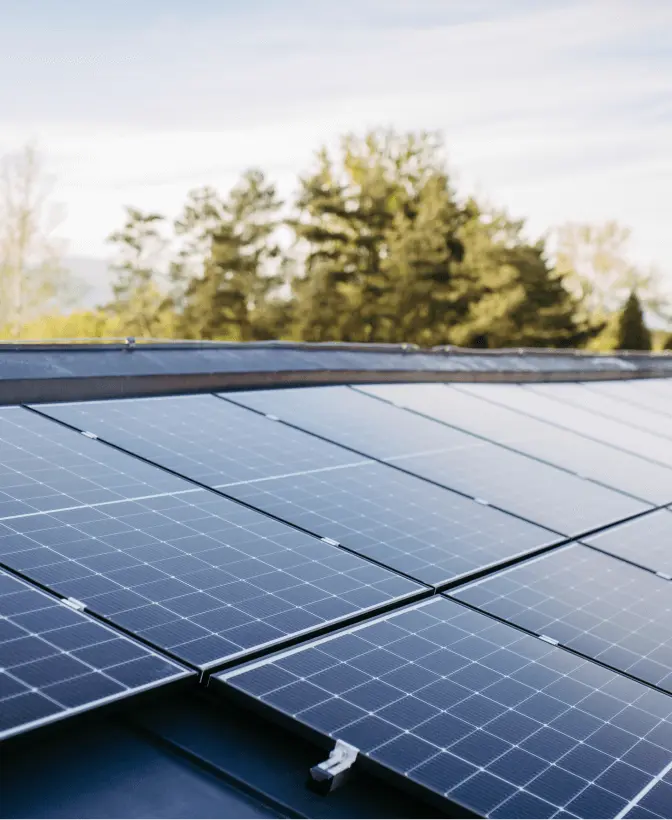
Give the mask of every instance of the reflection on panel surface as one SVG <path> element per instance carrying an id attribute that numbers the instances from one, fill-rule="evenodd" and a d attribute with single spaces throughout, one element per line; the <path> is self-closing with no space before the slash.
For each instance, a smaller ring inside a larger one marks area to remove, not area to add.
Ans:
<path id="1" fill-rule="evenodd" d="M 672 698 L 442 597 L 431 600 L 304 647 L 219 676 L 211 685 L 244 694 L 251 706 L 256 701 L 325 737 L 343 740 L 402 779 L 407 778 L 439 798 L 445 797 L 485 817 L 561 817 L 616 817 L 669 762 L 672 755 Z"/>
<path id="2" fill-rule="evenodd" d="M 191 664 L 204 668 L 423 591 L 419 585 L 247 508 L 201 489 L 189 493 L 27 517 L 0 523 L 0 561 L 61 594 L 79 599 L 92 611 Z"/>
<path id="3" fill-rule="evenodd" d="M 353 550 L 428 584 L 437 585 L 560 540 L 557 534 L 375 462 L 323 472 L 228 486 L 226 492 L 244 502 L 318 534 L 335 540 Z"/>
<path id="4" fill-rule="evenodd" d="M 535 633 L 547 636 L 576 651 L 672 693 L 672 584 L 653 574 L 581 545 L 573 545 L 550 553 L 451 592 L 451 596 Z"/>
<path id="5" fill-rule="evenodd" d="M 85 710 L 187 677 L 190 673 L 185 669 L 33 587 L 0 570 L 0 740 Z"/>
<path id="6" fill-rule="evenodd" d="M 656 572 L 672 576 L 672 509 L 658 510 L 584 539 L 590 545 Z"/>
<path id="7" fill-rule="evenodd" d="M 87 504 L 96 504 L 178 490 L 183 486 L 179 480 L 99 442 L 91 440 L 23 408 L 0 408 L 0 519 Z"/>

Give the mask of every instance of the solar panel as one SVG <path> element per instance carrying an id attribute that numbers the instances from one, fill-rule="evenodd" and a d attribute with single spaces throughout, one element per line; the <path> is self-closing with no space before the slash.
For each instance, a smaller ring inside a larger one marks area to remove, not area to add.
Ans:
<path id="1" fill-rule="evenodd" d="M 644 567 L 650 570 L 672 577 L 672 510 L 659 510 L 591 536 L 582 540 L 594 547 Z"/>
<path id="2" fill-rule="evenodd" d="M 672 442 L 641 430 L 634 428 L 630 425 L 600 416 L 582 408 L 564 404 L 525 386 L 517 385 L 498 384 L 496 385 L 477 385 L 469 391 L 477 395 L 517 411 L 588 437 L 630 453 L 662 464 L 667 467 L 672 466 Z M 669 478 L 672 487 L 672 472 Z"/>
<path id="3" fill-rule="evenodd" d="M 311 390 L 292 391 L 321 403 L 309 425 L 324 434 L 324 403 L 335 418 L 329 436 L 412 473 L 471 496 L 487 500 L 490 504 L 566 535 L 577 535 L 647 509 L 642 503 L 522 455 L 343 388 Z M 95 433 L 106 440 L 196 480 L 221 489 L 232 483 L 329 470 L 366 461 L 363 457 L 287 425 L 274 423 L 251 411 L 212 396 L 191 396 L 175 398 L 112 401 L 43 407 L 54 417 Z M 421 453 L 431 446 L 432 454 Z"/>
<path id="4" fill-rule="evenodd" d="M 40 406 L 42 412 L 84 430 L 92 431 L 102 438 L 152 461 L 210 486 L 349 464 L 361 460 L 358 456 L 286 425 L 278 425 L 252 412 L 210 395 L 193 395 L 181 397 L 168 397 Z"/>
<path id="5" fill-rule="evenodd" d="M 568 536 L 577 535 L 646 510 L 649 506 L 623 494 L 510 450 L 486 443 L 483 447 L 446 454 L 442 453 L 394 458 L 389 461 L 417 475 L 427 478 L 472 496 L 482 498 L 502 509 Z"/>
<path id="6" fill-rule="evenodd" d="M 15 516 L 79 505 L 101 503 L 178 490 L 183 485 L 180 480 L 98 442 L 78 434 L 23 408 L 13 407 L 0 409 L 0 518 Z"/>
<path id="7" fill-rule="evenodd" d="M 43 592 L 0 570 L 0 740 L 92 708 L 188 677 L 192 673 Z"/>
<path id="8" fill-rule="evenodd" d="M 643 793 L 629 811 L 622 816 L 629 818 L 637 818 L 641 820 L 648 818 L 663 820 L 670 814 L 670 807 L 672 803 L 672 763 L 650 784 L 643 789 Z"/>
<path id="9" fill-rule="evenodd" d="M 446 451 L 478 446 L 479 442 L 461 432 L 408 413 L 400 409 L 375 401 L 358 391 L 343 386 L 244 392 L 222 394 L 234 402 L 267 414 L 271 414 L 312 433 L 319 435 L 375 458 L 385 459 L 397 456 L 442 450 Z"/>
<path id="10" fill-rule="evenodd" d="M 360 758 L 383 767 L 399 784 L 410 781 L 447 808 L 446 799 L 485 817 L 618 817 L 666 768 L 672 758 L 672 699 L 664 694 L 438 595 L 433 599 L 304 646 L 212 678 L 210 684 L 252 706 L 262 706 L 328 743 L 338 738 L 360 750 Z"/>
<path id="11" fill-rule="evenodd" d="M 557 541 L 559 535 L 376 462 L 369 462 L 357 466 L 226 486 L 227 494 L 319 535 L 333 540 L 361 554 L 430 585 L 439 585 Z"/>
<path id="12" fill-rule="evenodd" d="M 570 545 L 453 591 L 450 596 L 540 635 L 544 635 L 582 654 L 672 693 L 672 592 L 670 582 L 604 554 L 580 545 Z"/>
<path id="13" fill-rule="evenodd" d="M 647 380 L 638 380 L 631 382 L 603 382 L 587 383 L 586 387 L 602 395 L 610 396 L 621 401 L 659 413 L 668 418 L 672 415 L 672 400 L 662 392 L 662 385 L 668 383 L 661 380 L 659 385 L 647 386 Z"/>
<path id="14" fill-rule="evenodd" d="M 672 428 L 668 418 L 660 414 L 641 407 L 637 407 L 609 396 L 588 390 L 585 385 L 573 383 L 569 384 L 561 384 L 557 383 L 552 385 L 540 384 L 528 385 L 529 389 L 549 397 L 593 412 L 600 416 L 608 417 L 626 423 L 632 427 L 672 439 Z"/>
<path id="15" fill-rule="evenodd" d="M 672 483 L 669 469 L 523 414 L 467 392 L 482 385 L 461 385 L 421 385 L 383 386 L 375 389 L 377 393 L 454 426 L 590 479 L 653 504 L 660 505 L 667 503 L 672 491 Z"/>
<path id="16" fill-rule="evenodd" d="M 195 489 L 191 492 L 20 518 L 0 523 L 0 560 L 13 569 L 59 593 L 82 601 L 91 612 L 193 665 L 205 668 L 231 659 L 425 591 L 416 583 L 206 490 Z"/>

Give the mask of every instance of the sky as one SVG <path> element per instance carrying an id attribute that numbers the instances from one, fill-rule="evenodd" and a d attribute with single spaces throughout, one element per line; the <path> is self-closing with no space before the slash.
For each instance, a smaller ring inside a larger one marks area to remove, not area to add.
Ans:
<path id="1" fill-rule="evenodd" d="M 475 193 L 525 219 L 532 236 L 568 220 L 598 222 L 613 218 L 633 229 L 631 249 L 634 262 L 659 266 L 672 284 L 672 4 L 669 0 L 279 0 L 120 0 L 101 4 L 88 0 L 0 0 L 0 135 L 0 155 L 35 139 L 56 182 L 54 195 L 67 212 L 60 230 L 72 255 L 103 258 L 110 254 L 104 238 L 121 224 L 125 204 L 176 216 L 189 189 L 208 183 L 226 191 L 246 167 L 265 168 L 285 196 L 292 196 L 297 173 L 309 168 L 318 146 L 334 143 L 342 132 L 389 125 L 405 130 L 439 129 L 444 135 L 455 186 L 461 195 Z"/>

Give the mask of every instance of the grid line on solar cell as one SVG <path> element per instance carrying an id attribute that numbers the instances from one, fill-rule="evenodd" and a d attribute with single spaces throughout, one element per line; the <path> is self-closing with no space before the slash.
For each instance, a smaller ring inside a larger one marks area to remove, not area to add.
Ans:
<path id="1" fill-rule="evenodd" d="M 64 404 L 40 406 L 39 410 L 80 429 L 89 430 L 113 444 L 188 477 L 210 486 L 346 465 L 362 460 L 350 452 L 285 425 L 279 425 L 248 410 L 209 394 L 188 396 L 117 400 L 88 403 Z"/>
<path id="2" fill-rule="evenodd" d="M 215 685 L 229 686 L 321 735 L 353 744 L 363 754 L 404 778 L 486 817 L 615 817 L 672 760 L 672 698 L 438 595 L 428 602 L 405 609 L 299 648 L 212 678 Z"/>
<path id="3" fill-rule="evenodd" d="M 225 487 L 226 494 L 323 537 L 328 537 L 365 556 L 431 585 L 438 585 L 558 541 L 557 534 L 401 472 L 376 461 L 324 474 L 306 474 L 285 479 L 275 479 Z"/>
<path id="4" fill-rule="evenodd" d="M 607 395 L 601 394 L 588 390 L 584 384 L 570 383 L 572 384 L 540 384 L 528 385 L 529 388 L 550 398 L 584 408 L 600 416 L 605 416 L 668 439 L 672 439 L 672 430 L 668 419 L 657 413 L 626 403 Z"/>
<path id="5" fill-rule="evenodd" d="M 13 569 L 59 593 L 83 601 L 90 611 L 196 667 L 210 666 L 426 591 L 414 582 L 248 508 L 204 489 L 190 495 L 165 496 L 141 502 L 122 502 L 103 508 L 83 508 L 0 523 L 0 560 Z"/>
<path id="6" fill-rule="evenodd" d="M 635 380 L 634 382 L 607 382 L 585 383 L 587 387 L 601 395 L 607 395 L 624 402 L 661 414 L 663 418 L 669 418 L 672 414 L 672 405 L 669 398 L 656 390 L 646 389 L 646 381 Z"/>
<path id="7" fill-rule="evenodd" d="M 475 394 L 522 414 L 575 433 L 580 436 L 603 443 L 622 451 L 669 468 L 672 464 L 672 442 L 655 435 L 637 429 L 628 424 L 599 415 L 583 408 L 556 401 L 547 394 L 543 394 L 528 386 L 503 384 L 485 386 L 480 384 L 470 391 Z"/>
<path id="8" fill-rule="evenodd" d="M 0 740 L 58 719 L 186 677 L 192 673 L 89 617 L 67 606 L 43 592 L 0 570 Z"/>
<path id="9" fill-rule="evenodd" d="M 357 460 L 350 452 L 306 433 L 261 417 L 250 410 L 211 396 L 158 400 L 130 400 L 55 407 L 52 411 L 65 421 L 87 427 L 119 446 L 127 446 L 142 457 L 153 458 L 171 469 L 180 469 L 192 479 L 209 481 L 214 489 L 323 537 L 331 538 L 375 561 L 431 584 L 442 582 L 558 540 L 558 535 L 465 500 L 446 489 L 430 487 L 419 478 L 369 459 Z M 607 491 L 600 488 L 575 505 L 577 510 L 588 510 L 587 500 L 595 503 L 595 514 L 575 513 L 576 526 L 569 535 L 603 525 L 617 514 Z M 436 445 L 435 433 L 447 433 L 448 440 L 475 442 L 476 449 L 483 446 L 477 439 L 391 408 L 405 422 L 429 424 L 431 433 L 415 439 L 412 429 L 403 441 L 408 446 Z M 256 467 L 235 472 L 208 435 L 192 432 L 207 413 L 213 420 L 202 423 L 207 431 L 214 425 L 215 441 L 224 445 L 240 426 L 242 432 L 234 453 Z M 381 403 L 347 389 L 345 395 L 354 397 L 355 404 L 375 413 L 365 424 L 379 430 L 376 415 Z M 304 454 L 298 457 L 298 466 L 322 465 L 300 471 L 286 472 L 298 445 Z M 623 498 L 618 517 L 639 511 L 641 506 Z M 184 458 L 195 442 L 198 459 Z M 500 485 L 510 484 L 510 476 L 501 476 Z M 384 438 L 388 442 L 395 439 L 389 430 Z M 519 493 L 519 506 L 529 510 Z M 449 527 L 448 537 L 436 529 Z M 354 418 L 364 425 L 362 412 Z M 554 521 L 559 522 L 561 515 L 553 514 Z"/>
<path id="10" fill-rule="evenodd" d="M 672 760 L 662 771 L 659 775 L 643 788 L 639 794 L 617 816 L 617 820 L 624 817 L 631 818 L 658 818 L 665 820 L 665 815 L 669 814 L 669 809 L 672 804 Z"/>
<path id="11" fill-rule="evenodd" d="M 537 634 L 549 637 L 582 654 L 672 693 L 672 589 L 669 582 L 584 546 L 570 545 L 450 592 L 452 597 Z"/>
<path id="12" fill-rule="evenodd" d="M 301 391 L 260 391 L 253 394 L 234 394 L 230 398 L 258 411 L 272 411 L 284 420 L 424 479 L 475 498 L 483 499 L 505 511 L 566 535 L 575 535 L 607 524 L 644 510 L 646 506 L 605 487 L 533 458 L 382 402 L 373 397 L 404 388 L 385 386 L 381 388 L 313 388 Z M 570 500 L 562 506 L 557 501 L 565 496 Z"/>
<path id="13" fill-rule="evenodd" d="M 523 414 L 487 399 L 483 393 L 473 394 L 470 389 L 484 385 L 384 385 L 374 390 L 388 401 L 395 400 L 417 413 L 432 417 L 442 424 L 462 430 L 512 450 L 652 504 L 666 504 L 672 489 L 672 470 L 535 418 Z M 494 389 L 499 385 L 488 385 Z"/>
<path id="14" fill-rule="evenodd" d="M 27 513 L 43 512 L 68 506 L 85 505 L 179 490 L 182 485 L 178 478 L 143 463 L 100 442 L 91 440 L 23 408 L 13 407 L 0 409 L 0 519 Z"/>
<path id="15" fill-rule="evenodd" d="M 651 570 L 672 577 L 672 510 L 667 509 L 657 510 L 581 540 L 595 548 Z"/>

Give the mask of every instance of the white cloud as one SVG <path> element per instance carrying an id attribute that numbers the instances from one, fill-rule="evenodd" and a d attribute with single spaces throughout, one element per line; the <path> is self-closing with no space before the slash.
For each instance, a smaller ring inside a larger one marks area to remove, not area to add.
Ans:
<path id="1" fill-rule="evenodd" d="M 669 268 L 672 255 L 667 204 L 672 162 L 672 37 L 672 5 L 654 0 L 582 0 L 578 2 L 450 2 L 443 0 L 345 0 L 339 3 L 266 4 L 263 16 L 240 12 L 235 20 L 220 15 L 196 22 L 184 14 L 164 18 L 141 30 L 102 31 L 94 42 L 70 37 L 67 47 L 54 38 L 34 37 L 30 47 L 10 41 L 0 62 L 24 58 L 21 95 L 0 92 L 0 151 L 33 134 L 38 137 L 60 179 L 59 194 L 69 207 L 68 230 L 74 253 L 104 255 L 104 236 L 119 223 L 125 203 L 175 214 L 189 188 L 206 182 L 227 188 L 243 168 L 259 164 L 277 178 L 284 192 L 290 194 L 296 173 L 310 163 L 313 150 L 346 130 L 389 124 L 402 128 L 438 128 L 443 130 L 461 191 L 476 188 L 530 221 L 530 230 L 539 231 L 567 219 L 618 219 L 634 227 L 633 248 L 640 259 Z"/>

